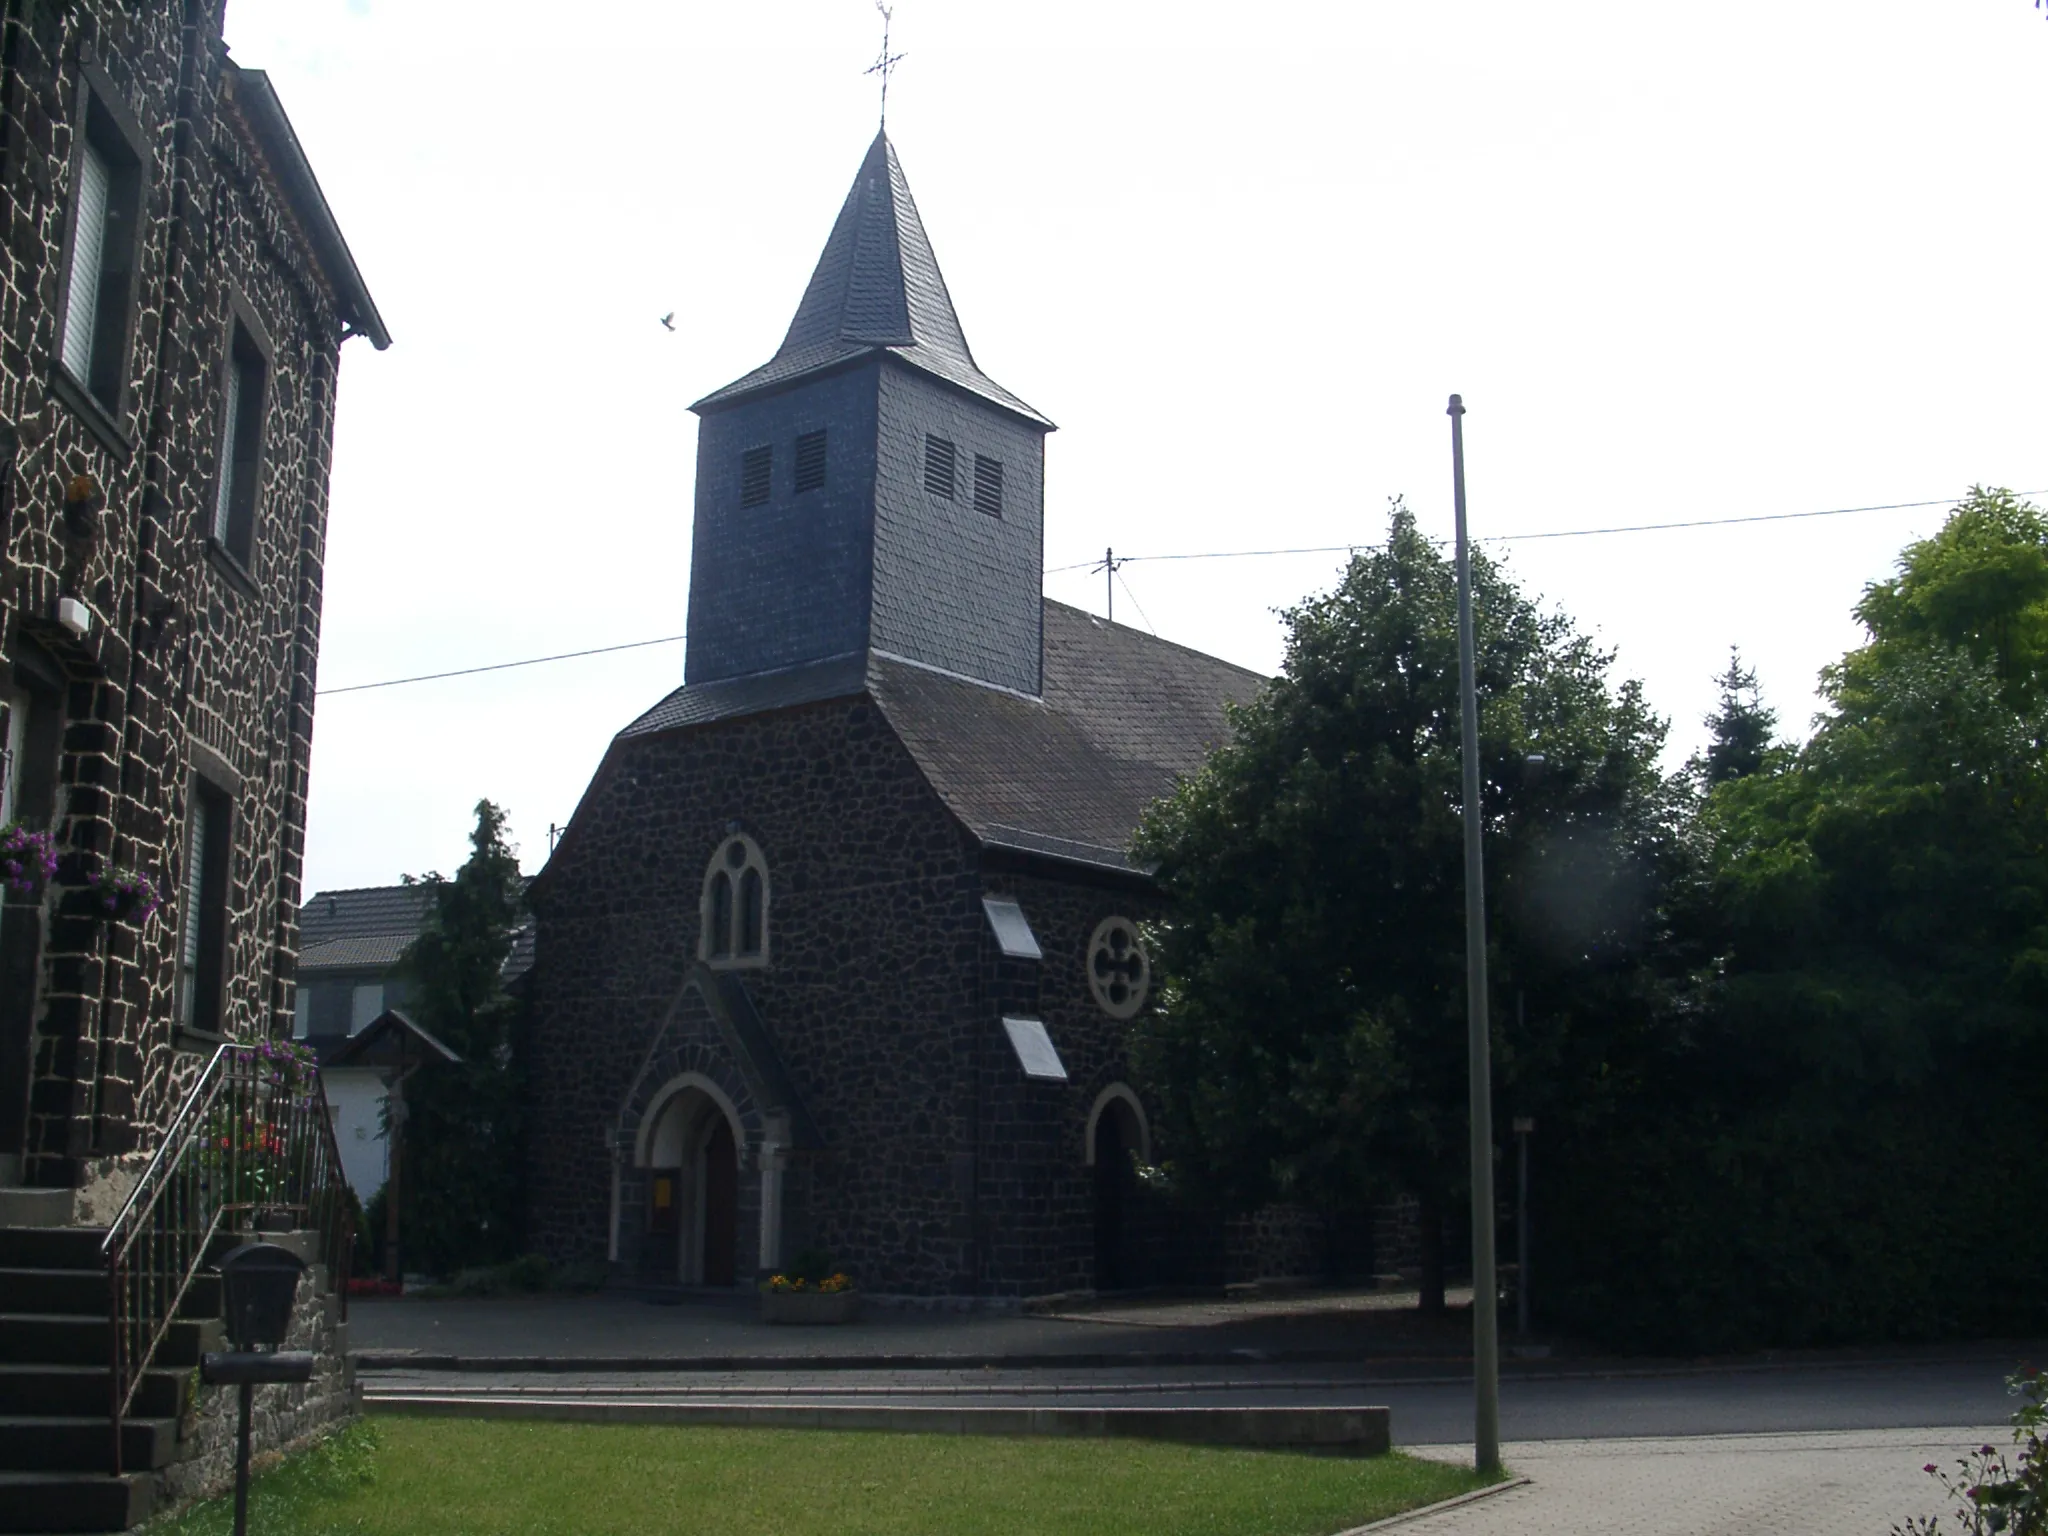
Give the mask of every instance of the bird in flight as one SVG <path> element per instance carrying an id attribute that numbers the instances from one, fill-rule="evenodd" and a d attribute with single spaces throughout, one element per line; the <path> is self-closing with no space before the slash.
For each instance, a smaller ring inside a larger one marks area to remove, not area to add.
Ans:
<path id="1" fill-rule="evenodd" d="M 674 312 L 672 311 L 662 317 L 660 323 L 667 329 L 672 332 L 676 329 L 673 323 L 674 316 Z"/>

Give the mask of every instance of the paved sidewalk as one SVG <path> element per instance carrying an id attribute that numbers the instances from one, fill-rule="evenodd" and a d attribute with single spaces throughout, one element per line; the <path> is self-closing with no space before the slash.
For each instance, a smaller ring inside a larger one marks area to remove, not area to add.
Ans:
<path id="1" fill-rule="evenodd" d="M 2007 1442 L 2008 1428 L 1909 1430 L 1510 1443 L 1503 1452 L 1510 1468 L 1531 1483 L 1462 1507 L 1396 1525 L 1397 1536 L 1883 1536 L 1907 1516 L 1934 1514 L 1943 1509 L 1939 1487 L 1921 1470 L 1927 1462 L 1949 1463 L 1975 1445 Z M 1470 1463 L 1468 1445 L 1408 1447 L 1416 1454 Z"/>

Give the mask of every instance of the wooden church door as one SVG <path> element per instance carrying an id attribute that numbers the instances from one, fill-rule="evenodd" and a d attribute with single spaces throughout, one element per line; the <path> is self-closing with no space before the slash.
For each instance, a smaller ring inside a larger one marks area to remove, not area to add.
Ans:
<path id="1" fill-rule="evenodd" d="M 737 1150 L 729 1123 L 721 1113 L 713 1116 L 714 1124 L 703 1151 L 704 1184 L 703 1227 L 703 1283 L 707 1286 L 733 1286 L 737 1278 L 737 1231 L 738 1177 Z"/>

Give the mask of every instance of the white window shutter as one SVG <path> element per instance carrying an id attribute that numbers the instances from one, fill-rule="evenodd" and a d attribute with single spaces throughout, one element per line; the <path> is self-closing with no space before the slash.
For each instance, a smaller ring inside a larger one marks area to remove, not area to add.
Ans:
<path id="1" fill-rule="evenodd" d="M 237 440 L 243 385 L 243 364 L 231 353 L 227 372 L 220 467 L 213 524 L 213 537 L 224 545 L 227 541 L 237 472 Z"/>
<path id="2" fill-rule="evenodd" d="M 77 194 L 77 214 L 61 349 L 62 366 L 82 385 L 90 385 L 99 297 L 102 276 L 111 172 L 106 160 L 88 141 L 83 150 Z"/>

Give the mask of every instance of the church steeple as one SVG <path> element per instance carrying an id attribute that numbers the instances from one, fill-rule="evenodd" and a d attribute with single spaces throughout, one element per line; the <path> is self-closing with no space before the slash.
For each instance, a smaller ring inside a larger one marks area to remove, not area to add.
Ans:
<path id="1" fill-rule="evenodd" d="M 696 403 L 700 422 L 685 678 L 694 685 L 829 663 L 840 669 L 867 655 L 890 657 L 1034 696 L 1042 684 L 1043 439 L 1053 423 L 987 377 L 973 359 L 893 147 L 879 134 L 870 147 L 782 344 L 769 363 Z"/>
<path id="2" fill-rule="evenodd" d="M 850 189 L 783 343 L 768 363 L 698 401 L 692 409 L 701 413 L 777 387 L 874 351 L 886 351 L 918 368 L 1048 428 L 1053 425 L 1024 402 L 988 378 L 975 363 L 894 148 L 884 132 L 877 134 Z"/>

